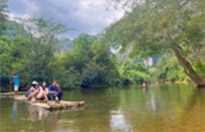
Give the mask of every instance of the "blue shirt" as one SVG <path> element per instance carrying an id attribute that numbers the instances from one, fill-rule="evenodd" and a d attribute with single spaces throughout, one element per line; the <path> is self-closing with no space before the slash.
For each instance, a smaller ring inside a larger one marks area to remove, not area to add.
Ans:
<path id="1" fill-rule="evenodd" d="M 13 77 L 14 86 L 20 85 L 19 84 L 19 80 L 18 76 L 14 76 L 16 77 Z"/>
<path id="2" fill-rule="evenodd" d="M 53 87 L 52 85 L 50 86 L 49 87 L 49 91 L 58 92 L 58 87 Z"/>

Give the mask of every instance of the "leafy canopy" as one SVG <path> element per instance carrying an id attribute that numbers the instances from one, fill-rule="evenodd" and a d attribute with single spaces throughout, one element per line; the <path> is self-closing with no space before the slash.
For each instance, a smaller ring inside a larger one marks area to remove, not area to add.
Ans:
<path id="1" fill-rule="evenodd" d="M 193 54 L 198 54 L 205 50 L 205 26 L 204 21 L 205 15 L 204 11 L 205 7 L 204 0 L 184 0 L 180 1 L 174 0 L 173 1 L 167 0 L 145 0 L 143 4 L 136 4 L 132 11 L 126 14 L 123 18 L 112 25 L 108 28 L 106 34 L 109 39 L 115 47 L 119 47 L 120 44 L 124 48 L 129 45 L 133 45 L 131 56 L 138 56 L 146 58 L 149 56 L 154 56 L 160 54 L 169 52 L 172 48 L 176 46 L 180 46 L 183 50 L 183 54 L 187 55 L 192 53 Z"/>

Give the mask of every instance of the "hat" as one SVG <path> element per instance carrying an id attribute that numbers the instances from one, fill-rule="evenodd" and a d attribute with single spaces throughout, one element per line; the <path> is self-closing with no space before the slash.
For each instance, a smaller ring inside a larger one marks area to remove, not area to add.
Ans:
<path id="1" fill-rule="evenodd" d="M 37 85 L 39 83 L 35 81 L 32 82 L 33 85 Z"/>

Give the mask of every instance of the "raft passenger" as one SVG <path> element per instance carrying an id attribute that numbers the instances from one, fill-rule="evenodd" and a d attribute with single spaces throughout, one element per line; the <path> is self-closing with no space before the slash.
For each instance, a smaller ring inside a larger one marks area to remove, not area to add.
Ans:
<path id="1" fill-rule="evenodd" d="M 37 93 L 38 94 L 40 87 L 38 83 L 39 82 L 34 81 L 33 80 L 32 85 L 29 90 L 26 94 L 26 97 L 28 97 L 28 99 L 32 99 L 32 98 L 36 97 Z"/>
<path id="2" fill-rule="evenodd" d="M 54 80 L 52 84 L 49 88 L 49 92 L 48 96 L 49 100 L 54 100 L 52 101 L 56 100 L 59 101 L 57 100 L 61 100 L 62 96 L 62 90 L 59 84 L 55 81 Z"/>
<path id="3" fill-rule="evenodd" d="M 45 85 L 47 85 L 45 81 L 42 83 L 42 87 L 40 87 L 39 94 L 38 92 L 37 99 L 43 100 L 44 98 L 47 102 L 48 98 L 47 96 L 48 94 L 48 87 Z"/>

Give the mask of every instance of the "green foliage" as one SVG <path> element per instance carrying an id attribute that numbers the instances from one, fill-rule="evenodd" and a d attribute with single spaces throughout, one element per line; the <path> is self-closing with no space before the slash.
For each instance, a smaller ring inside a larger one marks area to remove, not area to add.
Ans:
<path id="1" fill-rule="evenodd" d="M 17 73 L 20 78 L 20 85 L 30 85 L 33 80 L 40 82 L 45 81 L 49 83 L 56 79 L 63 88 L 69 88 L 90 87 L 94 85 L 108 85 L 131 84 L 140 84 L 145 80 L 149 82 L 160 80 L 178 81 L 189 80 L 175 57 L 170 54 L 174 47 L 181 47 L 180 52 L 190 60 L 194 69 L 201 76 L 205 75 L 205 66 L 203 54 L 205 50 L 204 41 L 204 27 L 202 19 L 204 16 L 203 9 L 200 5 L 200 1 L 191 1 L 191 8 L 186 1 L 181 2 L 175 2 L 155 0 L 151 3 L 147 0 L 133 8 L 132 12 L 126 14 L 125 17 L 108 28 L 106 34 L 101 34 L 94 36 L 86 34 L 80 34 L 79 37 L 72 41 L 73 50 L 67 50 L 61 49 L 71 40 L 61 40 L 59 36 L 67 31 L 65 26 L 54 21 L 42 18 L 33 18 L 26 20 L 18 19 L 22 23 L 18 23 L 6 19 L 5 10 L 6 12 L 6 0 L 1 3 L 0 14 L 1 20 L 0 41 L 0 66 L 1 64 L 0 77 L 1 85 L 9 85 L 10 75 Z M 121 45 L 121 51 L 126 51 L 126 46 L 132 46 L 132 51 L 129 56 L 138 60 L 139 61 L 123 60 L 119 59 L 116 55 L 111 52 L 111 46 L 117 48 Z M 155 56 L 154 67 L 146 67 L 142 60 L 150 56 Z M 158 58 L 163 54 L 168 54 L 168 56 L 164 56 L 158 62 Z"/>
<path id="2" fill-rule="evenodd" d="M 196 73 L 199 75 L 205 75 L 202 68 L 204 63 L 205 41 L 205 26 L 204 22 L 205 12 L 204 0 L 197 0 L 199 1 L 191 0 L 187 1 L 153 0 L 146 0 L 141 3 L 135 4 L 131 12 L 126 13 L 124 17 L 112 25 L 107 29 L 106 36 L 113 46 L 118 48 L 121 44 L 122 48 L 121 47 L 122 52 L 128 46 L 132 45 L 132 51 L 130 54 L 131 57 L 148 58 L 146 57 L 170 53 L 176 49 L 178 49 L 181 56 L 182 56 L 191 63 L 192 68 L 195 68 Z M 193 72 L 188 74 L 186 74 L 194 78 L 192 75 L 196 77 Z M 182 67 L 189 69 L 186 64 L 184 61 L 185 65 Z"/>
<path id="3" fill-rule="evenodd" d="M 3 31 L 6 30 L 7 27 L 6 22 L 7 14 L 6 16 L 7 10 L 6 11 L 7 7 L 7 0 L 1 0 L 0 5 L 0 35 L 3 35 Z"/>
<path id="4" fill-rule="evenodd" d="M 99 37 L 95 36 L 91 36 L 86 34 L 81 34 L 80 36 L 73 41 L 73 49 L 72 51 L 64 52 L 61 56 L 60 55 L 58 60 L 57 65 L 62 66 L 63 71 L 61 72 L 68 71 L 72 71 L 72 78 L 70 77 L 66 79 L 70 79 L 75 78 L 77 79 L 75 85 L 71 82 L 67 81 L 63 85 L 71 87 L 75 86 L 78 87 L 82 86 L 83 87 L 88 87 L 95 84 L 102 85 L 108 85 L 115 82 L 116 79 L 118 74 L 117 67 L 116 69 L 114 58 L 111 53 L 109 49 L 109 45 L 105 44 L 103 40 Z M 61 80 L 65 77 L 61 77 L 63 78 L 58 80 Z"/>
<path id="5" fill-rule="evenodd" d="M 44 20 L 43 18 L 35 19 L 37 18 L 33 19 L 28 20 L 33 23 L 35 25 L 37 32 L 39 36 L 38 37 L 32 36 L 30 39 L 30 43 L 25 46 L 24 53 L 24 58 L 21 62 L 21 67 L 18 69 L 21 74 L 22 78 L 26 78 L 23 83 L 29 83 L 33 80 L 39 81 L 40 82 L 44 81 L 51 82 L 53 79 L 53 73 L 52 69 L 49 64 L 53 61 L 55 61 L 55 53 L 57 52 L 58 46 L 56 45 L 59 41 L 56 37 L 56 35 L 58 35 L 64 32 L 65 32 L 65 28 L 61 24 L 57 24 L 50 20 Z M 31 26 L 31 34 L 33 30 Z"/>
<path id="6" fill-rule="evenodd" d="M 0 54 L 1 66 L 1 70 L 0 74 L 1 78 L 1 81 L 4 80 L 2 83 L 2 85 L 6 84 L 4 83 L 3 83 L 6 79 L 6 82 L 9 82 L 9 76 L 13 73 L 17 72 L 18 66 L 19 68 L 20 61 L 23 57 L 23 53 L 24 47 L 28 41 L 29 40 L 23 37 L 19 36 L 14 37 L 13 39 L 6 36 L 1 36 L 0 39 L 1 50 Z"/>
<path id="7" fill-rule="evenodd" d="M 11 55 L 7 54 L 7 53 L 9 50 L 10 40 L 9 38 L 5 36 L 1 36 L 0 39 L 0 64 L 1 67 L 0 72 L 1 73 L 0 76 L 1 85 L 5 86 L 3 85 L 8 84 L 9 80 L 9 69 L 11 68 L 9 68 L 11 65 L 11 63 L 13 59 Z"/>
<path id="8" fill-rule="evenodd" d="M 121 63 L 119 67 L 119 71 L 121 78 L 122 83 L 127 84 L 131 83 L 136 84 L 142 84 L 145 80 L 149 82 L 151 81 L 150 73 L 149 72 L 147 67 L 142 62 L 134 63 L 130 61 L 125 61 L 121 62 Z"/>
<path id="9" fill-rule="evenodd" d="M 50 82 L 53 80 L 53 76 L 52 67 L 50 66 L 50 62 L 55 61 L 55 55 L 58 51 L 58 47 L 57 43 L 60 41 L 55 37 L 64 31 L 65 31 L 65 27 L 48 20 L 42 18 L 36 19 L 29 19 L 30 25 L 34 25 L 35 29 L 31 26 L 27 26 L 28 30 L 26 31 L 21 25 L 11 21 L 9 23 L 10 27 L 4 32 L 6 36 L 1 36 L 0 39 L 1 49 L 0 53 L 1 65 L 1 84 L 8 84 L 9 80 L 9 76 L 15 73 L 19 75 L 21 84 L 27 85 L 31 83 L 31 81 L 36 80 L 40 82 L 45 81 Z M 35 30 L 41 31 L 38 35 L 34 34 Z M 15 34 L 19 34 L 18 36 Z"/>
<path id="10" fill-rule="evenodd" d="M 107 36 L 113 41 L 118 43 L 113 44 L 119 44 L 123 46 L 129 45 L 131 42 L 133 45 L 133 52 L 140 56 L 145 57 L 161 53 L 170 49 L 172 46 L 177 45 L 191 46 L 198 49 L 202 44 L 204 40 L 204 25 L 203 23 L 204 13 L 201 5 L 203 1 L 196 1 L 184 2 L 186 1 L 181 2 L 173 1 L 171 2 L 167 0 L 163 1 L 157 0 L 153 0 L 153 2 L 147 1 L 144 4 L 136 6 L 131 13 L 127 13 L 121 20 L 117 22 L 107 29 Z"/>
<path id="11" fill-rule="evenodd" d="M 205 75 L 205 62 L 200 63 L 202 62 L 195 62 L 193 65 L 193 67 L 197 70 L 197 74 L 198 72 L 201 76 Z"/>
<path id="12" fill-rule="evenodd" d="M 7 26 L 8 28 L 4 30 L 4 35 L 6 36 L 10 36 L 8 37 L 12 38 L 16 36 L 22 36 L 28 38 L 30 36 L 28 32 L 25 30 L 24 25 L 21 24 L 14 21 L 7 21 Z"/>
<path id="13" fill-rule="evenodd" d="M 156 66 L 157 67 L 151 68 L 149 69 L 151 76 L 152 74 L 153 80 L 151 81 L 163 81 L 161 82 L 168 81 L 173 81 L 171 82 L 178 81 L 186 81 L 184 80 L 188 81 L 190 80 L 186 74 L 184 73 L 183 69 L 178 62 L 176 58 L 177 57 L 171 56 L 163 56 L 158 62 Z"/>

